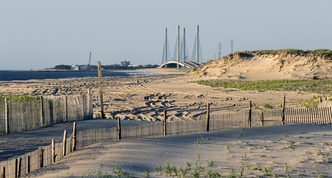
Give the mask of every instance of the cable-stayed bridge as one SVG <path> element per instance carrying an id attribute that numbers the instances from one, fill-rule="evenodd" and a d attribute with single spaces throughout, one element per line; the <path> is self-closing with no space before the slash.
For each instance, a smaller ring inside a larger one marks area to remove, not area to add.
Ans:
<path id="1" fill-rule="evenodd" d="M 203 61 L 203 58 L 200 44 L 199 35 L 199 28 L 198 24 L 196 27 L 196 31 L 195 40 L 192 53 L 191 58 L 189 58 L 188 48 L 187 46 L 185 34 L 185 28 L 183 28 L 183 32 L 182 41 L 180 39 L 180 28 L 178 24 L 177 29 L 177 35 L 176 39 L 174 52 L 172 58 L 171 53 L 169 47 L 167 33 L 167 28 L 165 28 L 165 37 L 163 51 L 162 59 L 162 63 L 160 67 L 158 68 L 192 68 L 199 67 Z"/>

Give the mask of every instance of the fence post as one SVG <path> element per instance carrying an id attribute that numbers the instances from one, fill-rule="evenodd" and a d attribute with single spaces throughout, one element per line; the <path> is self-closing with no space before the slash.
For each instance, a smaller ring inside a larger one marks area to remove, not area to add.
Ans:
<path id="1" fill-rule="evenodd" d="M 40 96 L 40 123 L 41 125 L 39 126 L 43 126 L 44 125 L 43 120 L 44 122 L 43 113 L 43 98 L 44 97 Z"/>
<path id="2" fill-rule="evenodd" d="M 98 66 L 98 70 L 99 84 L 100 99 L 101 107 L 101 118 L 105 118 L 104 115 L 103 104 L 103 100 L 102 85 L 102 78 L 101 69 L 101 65 L 100 61 L 97 62 Z"/>
<path id="3" fill-rule="evenodd" d="M 66 130 L 64 130 L 63 143 L 63 156 L 67 155 L 66 154 L 66 140 L 67 134 Z"/>
<path id="4" fill-rule="evenodd" d="M 81 108 L 82 120 L 86 119 L 85 118 L 84 105 L 84 95 L 81 94 L 80 97 L 82 98 L 80 100 L 81 104 Z"/>
<path id="5" fill-rule="evenodd" d="M 43 155 L 44 149 L 40 149 L 40 158 L 39 156 L 40 160 L 40 168 L 44 167 L 43 166 Z"/>
<path id="6" fill-rule="evenodd" d="M 52 139 L 52 149 L 51 147 L 52 151 L 51 149 L 52 153 L 51 152 L 52 156 L 51 154 L 52 157 L 52 163 L 56 162 L 55 161 L 55 146 L 54 139 Z"/>
<path id="7" fill-rule="evenodd" d="M 64 104 L 64 108 L 65 118 L 64 122 L 67 122 L 68 120 L 68 110 L 67 103 L 68 101 L 67 96 L 64 96 L 64 101 L 65 99 Z"/>
<path id="8" fill-rule="evenodd" d="M 249 101 L 249 113 L 248 122 L 250 128 L 251 126 L 251 111 L 252 113 L 251 109 L 252 101 Z"/>
<path id="9" fill-rule="evenodd" d="M 207 103 L 207 110 L 206 123 L 206 131 L 209 131 L 209 127 L 210 113 L 210 103 Z"/>
<path id="10" fill-rule="evenodd" d="M 166 136 L 167 132 L 166 134 L 166 114 L 167 114 L 166 110 L 164 110 L 164 114 L 163 127 L 163 136 Z"/>
<path id="11" fill-rule="evenodd" d="M 73 134 L 72 141 L 72 152 L 76 150 L 76 122 L 74 122 L 73 125 L 73 133 L 72 136 Z"/>
<path id="12" fill-rule="evenodd" d="M 5 167 L 2 167 L 1 170 L 1 178 L 5 178 Z"/>
<path id="13" fill-rule="evenodd" d="M 261 126 L 264 126 L 264 117 L 263 112 L 262 110 L 260 114 L 262 114 L 260 116 L 261 122 Z"/>
<path id="14" fill-rule="evenodd" d="M 118 136 L 117 134 L 118 140 L 121 140 L 121 122 L 120 124 L 121 120 L 119 116 L 118 118 L 118 122 L 117 131 Z"/>
<path id="15" fill-rule="evenodd" d="M 282 113 L 281 117 L 283 126 L 285 123 L 285 95 L 283 95 L 283 98 L 282 111 L 281 115 Z"/>
<path id="16" fill-rule="evenodd" d="M 90 113 L 92 106 L 92 101 L 91 103 L 92 97 L 91 92 L 92 91 L 88 90 L 88 104 L 87 104 L 89 107 L 88 106 L 89 110 L 88 108 L 89 113 L 88 111 L 89 115 L 89 118 L 87 119 L 92 119 L 93 117 L 93 113 L 94 112 Z"/>
<path id="17" fill-rule="evenodd" d="M 8 101 L 6 97 L 5 100 L 5 134 L 8 134 L 9 130 L 8 117 Z"/>
<path id="18" fill-rule="evenodd" d="M 30 157 L 28 154 L 26 161 L 26 173 L 27 175 L 30 171 Z"/>
<path id="19" fill-rule="evenodd" d="M 17 177 L 20 177 L 21 175 L 21 159 L 19 156 L 18 160 L 17 169 Z"/>

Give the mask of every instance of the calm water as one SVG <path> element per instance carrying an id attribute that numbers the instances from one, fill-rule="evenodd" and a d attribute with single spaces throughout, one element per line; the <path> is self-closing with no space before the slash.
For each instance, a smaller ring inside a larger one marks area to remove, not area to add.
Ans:
<path id="1" fill-rule="evenodd" d="M 37 79 L 51 79 L 70 78 L 79 78 L 94 77 L 98 77 L 98 72 L 96 71 L 0 71 L 0 81 L 22 80 Z M 103 77 L 110 76 L 120 76 L 139 75 L 151 75 L 151 73 L 146 72 L 126 71 L 102 71 L 102 75 Z"/>

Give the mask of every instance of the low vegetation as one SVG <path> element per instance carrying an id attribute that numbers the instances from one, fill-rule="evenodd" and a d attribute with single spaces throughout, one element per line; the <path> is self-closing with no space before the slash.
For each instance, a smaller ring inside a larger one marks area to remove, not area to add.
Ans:
<path id="1" fill-rule="evenodd" d="M 3 104 L 5 103 L 5 99 L 6 97 L 8 101 L 14 103 L 18 103 L 31 101 L 35 101 L 40 99 L 40 96 L 36 96 L 20 95 L 6 95 L 0 94 L 0 103 Z"/>
<path id="2" fill-rule="evenodd" d="M 250 91 L 250 90 L 259 92 L 271 90 L 276 91 L 294 91 L 315 93 L 324 94 L 332 94 L 330 89 L 332 81 L 332 79 L 320 80 L 310 80 L 306 79 L 298 80 L 293 79 L 273 80 L 250 81 L 236 80 L 220 80 L 217 79 L 213 80 L 202 80 L 191 82 L 196 83 L 203 85 L 207 85 L 213 87 L 221 87 L 227 89 L 236 89 Z"/>
<path id="3" fill-rule="evenodd" d="M 260 50 L 252 51 L 253 53 L 264 54 L 270 54 L 274 55 L 276 54 L 285 53 L 299 55 L 305 55 L 309 54 L 320 55 L 324 55 L 328 57 L 332 56 L 332 51 L 328 49 L 323 49 L 309 50 L 303 51 L 305 50 L 295 49 L 281 49 L 279 50 Z"/>

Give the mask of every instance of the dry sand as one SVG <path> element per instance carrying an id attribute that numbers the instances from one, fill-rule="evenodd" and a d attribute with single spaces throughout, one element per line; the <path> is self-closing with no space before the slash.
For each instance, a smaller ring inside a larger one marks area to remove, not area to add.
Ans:
<path id="1" fill-rule="evenodd" d="M 115 166 L 122 166 L 125 171 L 131 170 L 137 177 L 142 177 L 142 170 L 146 168 L 151 170 L 150 176 L 155 177 L 153 167 L 158 163 L 162 165 L 168 162 L 178 166 L 184 166 L 184 161 L 190 161 L 194 165 L 197 154 L 202 155 L 201 165 L 207 170 L 206 161 L 211 158 L 215 165 L 211 169 L 225 174 L 229 173 L 231 168 L 238 171 L 243 161 L 245 165 L 259 163 L 263 167 L 274 165 L 274 173 L 283 174 L 282 169 L 286 161 L 291 169 L 294 176 L 305 172 L 307 176 L 319 171 L 332 176 L 331 172 L 327 167 L 331 166 L 329 157 L 331 136 L 330 127 L 303 125 L 289 125 L 282 126 L 245 129 L 240 129 L 170 137 L 154 138 L 95 144 L 83 150 L 75 152 L 58 163 L 29 174 L 30 177 L 57 177 L 73 175 L 78 176 L 96 172 L 102 163 L 104 171 L 111 172 L 111 168 Z M 186 71 L 166 70 L 152 71 L 162 75 L 148 76 L 116 77 L 103 77 L 104 104 L 106 117 L 111 119 L 113 113 L 124 120 L 133 120 L 133 124 L 139 124 L 143 121 L 160 121 L 163 117 L 163 111 L 167 108 L 169 121 L 188 120 L 195 120 L 197 116 L 206 115 L 206 103 L 211 103 L 211 114 L 226 113 L 248 108 L 249 99 L 253 101 L 253 106 L 261 106 L 268 103 L 276 108 L 281 104 L 283 94 L 287 98 L 286 107 L 295 107 L 294 103 L 313 96 L 313 93 L 289 91 L 267 91 L 263 92 L 247 91 L 234 91 L 230 92 L 223 89 L 199 85 L 189 81 L 198 79 L 220 78 L 242 78 L 246 80 L 255 80 L 285 78 L 294 78 L 294 75 L 286 75 L 281 71 L 265 71 L 263 76 L 260 70 L 250 73 L 217 73 L 221 71 L 212 71 L 209 75 L 195 76 L 183 76 Z M 0 93 L 8 94 L 51 95 L 70 95 L 84 93 L 90 90 L 93 96 L 94 116 L 98 115 L 100 109 L 97 78 L 86 78 L 82 79 L 38 80 L 0 82 Z M 294 141 L 295 151 L 286 145 L 287 140 Z M 263 175 L 260 171 L 250 171 L 247 176 Z M 10 140 L 2 134 L 0 140 L 3 145 Z M 195 143 L 202 134 L 205 143 L 199 145 Z M 226 152 L 227 143 L 230 147 L 230 153 Z M 316 155 L 315 150 L 320 149 L 322 153 Z M 250 159 L 240 160 L 245 155 Z M 23 138 L 15 137 L 19 143 Z M 241 67 L 233 71 L 242 71 Z M 59 133 L 60 140 L 62 132 L 60 128 Z M 36 144 L 40 138 L 35 138 Z M 242 130 L 243 136 L 239 136 Z M 255 71 L 253 67 L 250 71 Z M 13 143 L 13 147 L 18 143 Z"/>
<path id="2" fill-rule="evenodd" d="M 290 125 L 267 127 L 241 128 L 236 129 L 176 136 L 150 138 L 134 140 L 125 140 L 95 144 L 77 152 L 73 152 L 58 163 L 32 172 L 26 177 L 78 177 L 92 175 L 97 178 L 98 170 L 102 171 L 102 175 L 108 174 L 115 175 L 112 168 L 120 166 L 124 172 L 133 172 L 134 177 L 144 177 L 142 173 L 145 170 L 150 170 L 150 177 L 171 177 L 163 173 L 163 175 L 157 175 L 154 167 L 159 164 L 163 166 L 168 163 L 172 164 L 176 167 L 186 167 L 186 160 L 192 164 L 192 169 L 194 169 L 195 165 L 202 166 L 205 172 L 209 170 L 224 175 L 229 175 L 232 168 L 236 171 L 238 176 L 242 163 L 244 168 L 244 177 L 255 177 L 264 175 L 262 170 L 248 170 L 248 165 L 259 165 L 262 169 L 270 167 L 274 168 L 272 173 L 282 177 L 286 175 L 285 168 L 286 163 L 289 170 L 287 173 L 293 177 L 318 177 L 318 174 L 325 175 L 332 175 L 331 164 L 332 132 L 330 126 L 316 126 L 310 125 L 299 124 L 295 125 Z M 198 144 L 196 143 L 198 138 L 203 138 L 205 142 Z M 213 167 L 208 166 L 209 159 L 213 161 Z M 198 153 L 201 159 L 197 161 Z M 227 150 L 227 144 L 229 147 L 229 153 Z"/>

